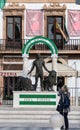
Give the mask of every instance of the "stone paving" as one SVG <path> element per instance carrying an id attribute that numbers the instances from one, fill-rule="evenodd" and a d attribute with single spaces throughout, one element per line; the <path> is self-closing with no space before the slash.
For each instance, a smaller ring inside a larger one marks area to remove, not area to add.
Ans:
<path id="1" fill-rule="evenodd" d="M 0 121 L 0 130 L 53 130 L 53 129 L 50 125 L 46 124 L 35 124 L 33 123 L 34 124 L 29 123 L 31 124 L 27 123 L 29 124 L 25 123 L 17 123 L 17 121 L 14 125 L 14 123 L 1 123 Z M 78 124 L 72 124 L 74 123 L 70 124 L 70 129 L 68 130 L 80 130 L 80 123 Z M 10 110 L 11 112 L 12 108 L 11 106 L 7 107 L 1 106 L 3 107 L 0 107 L 1 110 L 6 110 L 4 109 L 9 110 Z M 79 109 L 80 111 L 80 106 Z"/>
<path id="2" fill-rule="evenodd" d="M 47 127 L 43 128 L 45 127 L 0 127 L 0 130 L 53 130 L 53 128 Z M 68 130 L 80 130 L 80 129 L 74 128 L 72 128 L 70 129 Z"/>

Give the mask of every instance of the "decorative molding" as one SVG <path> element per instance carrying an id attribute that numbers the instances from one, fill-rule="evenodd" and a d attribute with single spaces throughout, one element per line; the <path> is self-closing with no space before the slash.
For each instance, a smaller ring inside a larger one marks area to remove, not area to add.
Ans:
<path id="1" fill-rule="evenodd" d="M 55 10 L 59 11 L 62 10 L 66 10 L 66 5 L 60 6 L 60 4 L 58 3 L 51 3 L 51 4 L 47 6 L 46 3 L 43 8 L 45 10 L 50 10 L 54 11 Z"/>
<path id="2" fill-rule="evenodd" d="M 24 3 L 42 3 L 40 2 L 45 3 L 51 3 L 55 2 L 62 3 L 75 3 L 75 0 L 7 0 L 7 2 L 11 2 Z"/>
<path id="3" fill-rule="evenodd" d="M 14 2 L 15 3 L 9 3 L 9 5 L 4 7 L 3 10 L 3 17 L 5 18 L 7 16 L 15 16 L 13 15 L 17 16 L 18 16 L 18 15 L 23 17 L 24 15 L 25 6 L 23 5 L 20 6 L 19 4 Z"/>
<path id="4" fill-rule="evenodd" d="M 25 8 L 24 4 L 20 6 L 18 3 L 14 2 L 15 3 L 9 3 L 9 5 L 4 7 L 3 10 L 21 10 L 19 9 L 23 10 L 25 9 Z"/>

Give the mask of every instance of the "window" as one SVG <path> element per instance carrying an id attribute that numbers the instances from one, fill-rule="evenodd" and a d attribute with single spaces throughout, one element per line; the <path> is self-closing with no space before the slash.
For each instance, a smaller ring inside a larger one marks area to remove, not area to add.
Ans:
<path id="1" fill-rule="evenodd" d="M 17 88 L 18 77 L 4 77 L 4 92 L 3 94 L 4 98 L 6 96 L 12 96 L 13 94 L 13 89 L 15 91 Z"/>
<path id="2" fill-rule="evenodd" d="M 22 18 L 20 17 L 15 16 L 17 17 L 14 16 L 12 18 L 11 16 L 9 17 L 10 16 L 6 17 L 6 23 L 7 27 L 6 25 L 7 30 L 6 35 L 7 43 L 6 41 L 6 46 L 10 48 L 21 48 L 22 47 L 21 44 L 22 30 L 21 26 L 22 28 L 21 24 L 22 26 Z"/>
<path id="3" fill-rule="evenodd" d="M 62 6 L 58 3 L 52 3 L 49 5 L 45 4 L 44 7 L 44 35 L 49 38 L 53 40 L 57 47 L 57 48 L 62 50 L 64 46 L 64 43 L 66 39 L 65 38 L 64 30 L 65 30 L 64 26 L 65 20 L 65 16 L 66 6 L 62 5 Z M 63 32 L 62 34 L 61 30 L 57 28 L 56 30 L 56 21 L 58 23 L 59 27 L 60 28 L 61 28 Z"/>
<path id="4" fill-rule="evenodd" d="M 48 16 L 47 19 L 47 37 L 53 40 L 57 47 L 60 49 L 63 47 L 63 37 L 59 28 L 60 27 L 62 30 L 63 28 L 63 17 L 59 16 Z M 58 26 L 59 24 L 59 27 Z"/>

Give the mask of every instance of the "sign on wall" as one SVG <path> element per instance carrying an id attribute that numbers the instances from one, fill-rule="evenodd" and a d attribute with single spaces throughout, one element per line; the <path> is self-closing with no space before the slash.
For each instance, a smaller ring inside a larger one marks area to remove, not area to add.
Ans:
<path id="1" fill-rule="evenodd" d="M 0 72 L 0 76 L 8 77 L 9 76 L 17 76 L 16 72 Z"/>
<path id="2" fill-rule="evenodd" d="M 42 92 L 38 93 L 40 92 L 35 92 L 35 93 L 33 92 L 29 93 L 31 92 L 21 91 L 23 92 L 19 91 L 14 91 L 13 94 L 13 107 L 22 107 L 35 106 L 39 106 L 39 107 L 43 106 L 47 106 L 51 107 L 49 106 L 56 107 L 58 101 L 58 97 L 56 92 L 45 92 L 47 93 Z"/>

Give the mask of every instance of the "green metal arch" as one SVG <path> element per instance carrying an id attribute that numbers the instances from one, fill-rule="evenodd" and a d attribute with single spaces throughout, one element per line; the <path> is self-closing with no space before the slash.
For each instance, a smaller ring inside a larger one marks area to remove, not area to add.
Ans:
<path id="1" fill-rule="evenodd" d="M 26 43 L 26 45 L 25 43 L 22 49 L 22 54 L 25 55 L 23 54 L 28 54 L 32 46 L 35 44 L 41 43 L 47 45 L 49 48 L 52 54 L 54 54 L 58 55 L 58 50 L 55 44 L 51 39 L 41 36 L 36 36 L 36 37 L 29 39 Z"/>

